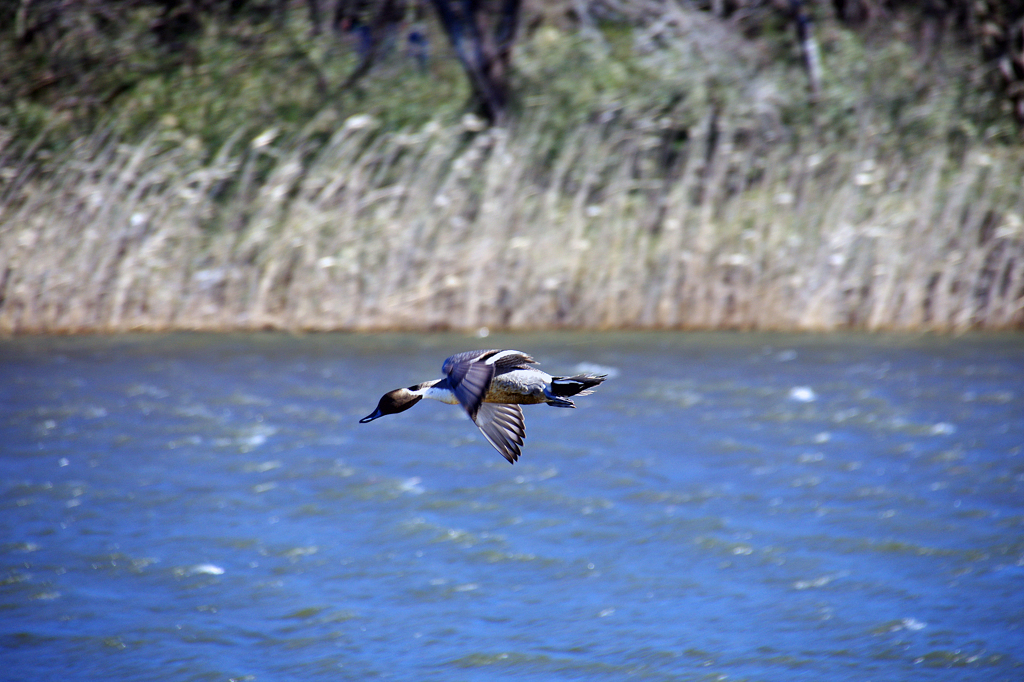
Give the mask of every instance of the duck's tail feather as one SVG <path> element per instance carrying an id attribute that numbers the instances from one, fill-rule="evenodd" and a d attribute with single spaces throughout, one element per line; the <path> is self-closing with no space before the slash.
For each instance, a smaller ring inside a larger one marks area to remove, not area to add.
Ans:
<path id="1" fill-rule="evenodd" d="M 605 380 L 607 375 L 597 375 L 585 373 L 567 377 L 552 377 L 550 393 L 555 397 L 562 398 L 567 398 L 571 396 L 584 396 L 593 393 L 589 389 L 600 384 Z M 571 406 L 571 400 L 569 405 L 564 405 L 567 407 Z"/>

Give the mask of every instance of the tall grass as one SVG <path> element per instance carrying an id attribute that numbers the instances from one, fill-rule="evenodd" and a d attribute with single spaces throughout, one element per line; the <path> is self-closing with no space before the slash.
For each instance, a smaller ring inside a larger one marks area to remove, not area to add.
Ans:
<path id="1" fill-rule="evenodd" d="M 546 26 L 516 48 L 522 112 L 510 128 L 482 130 L 479 121 L 445 119 L 446 104 L 435 122 L 421 124 L 430 108 L 416 105 L 437 75 L 394 80 L 397 63 L 368 92 L 403 83 L 392 96 L 365 97 L 369 111 L 410 110 L 397 118 L 365 116 L 329 106 L 299 129 L 282 121 L 264 132 L 240 130 L 210 152 L 211 137 L 174 115 L 140 142 L 136 125 L 112 124 L 51 158 L 17 164 L 0 157 L 0 333 L 200 329 L 664 328 L 964 330 L 1024 327 L 1024 156 L 983 112 L 989 110 L 964 65 L 972 56 L 949 49 L 928 68 L 898 39 L 870 51 L 855 35 L 837 29 L 822 34 L 827 79 L 815 107 L 807 107 L 800 64 L 767 43 L 748 43 L 719 21 L 678 8 L 650 26 L 580 39 Z M 217 101 L 237 119 L 251 104 L 175 80 L 175 100 Z M 1 152 L 14 139 L 0 129 Z"/>
<path id="2" fill-rule="evenodd" d="M 195 142 L 165 130 L 134 146 L 100 134 L 85 140 L 47 173 L 27 169 L 6 181 L 0 207 L 0 330 L 6 333 L 192 329 L 342 330 L 476 328 L 721 328 L 799 330 L 869 329 L 940 330 L 1021 328 L 1024 317 L 1024 156 L 1007 147 L 939 142 L 915 157 L 879 147 L 867 124 L 857 145 L 825 147 L 769 139 L 712 113 L 685 131 L 659 120 L 594 120 L 555 141 L 542 106 L 509 130 L 432 123 L 412 132 L 385 132 L 369 117 L 351 117 L 325 145 L 305 139 L 236 138 L 208 157 Z"/>

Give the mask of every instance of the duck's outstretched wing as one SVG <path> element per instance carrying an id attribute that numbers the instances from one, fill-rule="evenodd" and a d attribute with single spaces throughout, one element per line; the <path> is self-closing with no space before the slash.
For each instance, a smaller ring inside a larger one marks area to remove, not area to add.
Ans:
<path id="1" fill-rule="evenodd" d="M 512 464 L 518 460 L 525 437 L 525 424 L 522 412 L 519 406 L 515 404 L 491 403 L 482 403 L 478 410 L 474 421 L 483 434 L 496 450 Z"/>
<path id="2" fill-rule="evenodd" d="M 530 356 L 520 351 L 512 350 L 503 350 L 499 351 L 488 351 L 485 357 L 480 359 L 495 366 L 495 375 L 498 375 L 515 370 L 522 369 L 529 369 L 529 364 L 536 364 L 536 361 Z"/>
<path id="3" fill-rule="evenodd" d="M 477 412 L 489 389 L 493 377 L 517 369 L 524 369 L 535 362 L 530 356 L 518 350 L 488 350 L 470 351 L 457 354 L 447 358 L 443 364 L 442 369 L 456 398 L 465 409 L 471 418 L 475 420 Z"/>
<path id="4" fill-rule="evenodd" d="M 456 398 L 472 419 L 476 420 L 478 411 L 486 395 L 495 372 L 494 365 L 480 360 L 481 356 L 486 357 L 488 353 L 492 353 L 496 351 L 479 351 L 462 353 L 450 357 L 444 362 L 442 370 L 445 374 L 449 385 Z"/>

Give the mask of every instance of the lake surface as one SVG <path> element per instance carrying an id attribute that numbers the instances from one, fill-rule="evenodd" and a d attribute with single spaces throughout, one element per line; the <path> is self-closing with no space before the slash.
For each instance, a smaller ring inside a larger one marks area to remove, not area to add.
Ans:
<path id="1" fill-rule="evenodd" d="M 797 336 L 705 334 L 307 336 L 263 335 L 7 339 L 0 350 L 0 680 L 854 680 L 1022 680 L 1024 670 L 1024 337 Z M 453 351 L 514 347 L 534 355 L 549 372 L 606 371 L 610 379 L 572 410 L 526 407 L 528 438 L 520 463 L 510 467 L 458 408 L 425 400 L 406 413 L 359 425 L 384 391 L 440 376 L 441 361 Z"/>

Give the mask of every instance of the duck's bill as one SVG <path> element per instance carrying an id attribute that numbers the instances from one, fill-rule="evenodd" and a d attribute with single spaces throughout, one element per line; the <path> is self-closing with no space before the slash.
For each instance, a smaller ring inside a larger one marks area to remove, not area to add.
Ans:
<path id="1" fill-rule="evenodd" d="M 359 420 L 359 423 L 368 423 L 380 417 L 384 416 L 381 410 L 378 409 L 369 415 Z"/>

